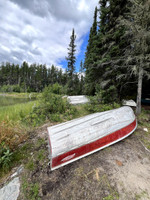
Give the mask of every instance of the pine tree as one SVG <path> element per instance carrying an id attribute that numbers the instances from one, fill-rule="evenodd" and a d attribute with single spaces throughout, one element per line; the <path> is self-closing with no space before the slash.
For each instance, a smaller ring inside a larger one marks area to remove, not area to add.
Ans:
<path id="1" fill-rule="evenodd" d="M 75 41 L 76 37 L 74 29 L 72 30 L 72 34 L 70 38 L 70 41 L 68 49 L 68 57 L 66 57 L 67 62 L 68 60 L 67 71 L 68 77 L 67 84 L 68 89 L 67 93 L 71 95 L 72 94 L 74 94 L 75 87 L 74 83 L 74 79 L 75 65 L 76 59 L 75 54 L 76 48 Z"/>
<path id="2" fill-rule="evenodd" d="M 71 78 L 73 78 L 73 74 L 75 70 L 75 65 L 76 59 L 75 54 L 76 48 L 75 41 L 76 37 L 74 29 L 72 30 L 72 34 L 70 38 L 70 41 L 68 49 L 68 57 L 66 57 L 66 59 L 68 62 L 67 68 L 68 76 Z"/>
<path id="3" fill-rule="evenodd" d="M 95 62 L 96 58 L 96 45 L 95 45 L 97 41 L 97 6 L 95 9 L 94 15 L 93 24 L 90 30 L 89 38 L 87 48 L 85 55 L 84 67 L 86 71 L 85 72 L 86 76 L 85 77 L 86 89 L 86 93 L 89 94 L 94 94 L 94 81 L 93 77 L 95 76 L 95 68 L 93 64 Z"/>

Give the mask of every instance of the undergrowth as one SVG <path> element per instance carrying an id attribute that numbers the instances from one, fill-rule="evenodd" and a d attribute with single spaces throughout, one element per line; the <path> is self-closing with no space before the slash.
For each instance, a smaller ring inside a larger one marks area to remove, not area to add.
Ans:
<path id="1" fill-rule="evenodd" d="M 121 107 L 120 106 L 120 104 L 113 102 L 114 103 L 109 103 L 105 104 L 101 103 L 101 101 L 98 95 L 97 95 L 93 97 L 90 97 L 90 103 L 89 103 L 85 105 L 85 109 L 91 113 L 100 112 L 101 112 L 113 109 Z"/>
<path id="2" fill-rule="evenodd" d="M 0 168 L 1 168 L 5 171 L 9 169 L 12 158 L 13 153 L 11 152 L 8 146 L 7 147 L 3 141 L 0 145 Z"/>
<path id="3" fill-rule="evenodd" d="M 32 126 L 36 126 L 40 125 L 46 121 L 48 120 L 58 122 L 60 122 L 73 118 L 76 112 L 76 108 L 72 106 L 68 103 L 66 99 L 63 99 L 61 95 L 56 95 L 58 94 L 51 93 L 51 88 L 47 87 L 46 87 L 43 92 L 38 104 L 39 105 L 36 105 L 28 115 L 24 117 L 22 117 L 22 121 L 23 121 L 31 125 Z"/>
<path id="4" fill-rule="evenodd" d="M 11 121 L 1 121 L 0 124 L 0 144 L 5 143 L 8 147 L 9 145 L 9 148 L 13 150 L 16 149 L 17 146 L 21 143 L 27 139 L 27 133 L 24 127 L 21 127 L 20 123 L 15 123 Z"/>

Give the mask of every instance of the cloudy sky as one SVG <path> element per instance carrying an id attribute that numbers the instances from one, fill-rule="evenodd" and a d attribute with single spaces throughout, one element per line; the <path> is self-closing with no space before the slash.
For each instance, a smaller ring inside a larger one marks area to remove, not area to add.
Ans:
<path id="1" fill-rule="evenodd" d="M 72 32 L 72 28 L 74 28 L 77 36 L 76 42 L 77 48 L 77 69 L 80 61 L 83 57 L 87 42 L 89 30 L 93 21 L 93 16 L 95 7 L 98 3 L 98 0 L 0 0 L 0 14 L 1 12 L 0 21 L 0 63 L 8 61 L 11 62 L 21 64 L 24 60 L 30 63 L 38 63 L 47 64 L 48 67 L 52 64 L 65 68 L 66 67 L 65 56 L 67 56 L 67 51 L 68 45 L 70 41 L 70 36 Z"/>

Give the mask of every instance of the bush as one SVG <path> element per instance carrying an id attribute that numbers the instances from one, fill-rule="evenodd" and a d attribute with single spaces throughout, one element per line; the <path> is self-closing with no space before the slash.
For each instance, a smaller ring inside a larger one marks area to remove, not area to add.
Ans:
<path id="1" fill-rule="evenodd" d="M 15 92 L 19 93 L 23 91 L 22 90 L 19 85 L 3 85 L 0 89 L 1 92 Z"/>
<path id="2" fill-rule="evenodd" d="M 25 120 L 23 118 L 23 121 L 26 121 L 32 125 L 32 126 L 36 126 L 42 123 L 47 120 L 56 121 L 62 121 L 71 113 L 72 117 L 74 115 L 76 111 L 75 107 L 71 106 L 67 101 L 66 99 L 62 99 L 62 97 L 63 96 L 52 93 L 51 92 L 51 87 L 46 87 L 43 92 L 41 96 L 39 101 L 39 105 L 35 106 L 31 112 L 26 118 L 25 116 Z"/>
<path id="3" fill-rule="evenodd" d="M 121 105 L 116 103 L 110 104 L 102 104 L 98 102 L 97 101 L 96 97 L 90 97 L 90 104 L 85 105 L 85 109 L 91 113 L 97 112 L 101 112 L 114 109 L 117 108 L 121 107 L 119 106 Z"/>
<path id="4" fill-rule="evenodd" d="M 117 98 L 116 89 L 115 91 L 112 85 L 108 90 L 103 90 L 99 88 L 101 87 L 97 86 L 96 87 L 96 91 L 97 91 L 95 96 L 91 97 L 90 98 L 90 103 L 86 105 L 85 104 L 85 109 L 92 113 L 95 112 L 101 112 L 109 110 L 116 108 L 119 108 L 120 106 L 121 105 L 115 102 L 117 102 Z"/>
<path id="5" fill-rule="evenodd" d="M 58 94 L 60 95 L 63 94 L 63 86 L 62 86 L 57 83 L 56 83 L 52 85 L 50 85 L 43 90 L 44 92 L 47 91 L 51 93 Z"/>

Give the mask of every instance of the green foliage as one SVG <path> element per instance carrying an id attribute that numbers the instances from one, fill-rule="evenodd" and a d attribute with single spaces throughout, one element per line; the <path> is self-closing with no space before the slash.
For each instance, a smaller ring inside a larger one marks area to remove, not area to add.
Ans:
<path id="1" fill-rule="evenodd" d="M 0 145 L 0 168 L 3 168 L 4 170 L 8 170 L 11 164 L 13 154 L 10 150 L 8 146 L 4 145 L 6 144 L 2 142 Z"/>
<path id="2" fill-rule="evenodd" d="M 114 108 L 119 108 L 120 106 L 120 105 L 116 103 L 112 104 L 96 104 L 95 102 L 96 100 L 94 98 L 94 97 L 90 99 L 93 101 L 90 105 L 86 105 L 85 108 L 86 109 L 91 113 L 98 112 L 103 112 L 109 110 L 116 109 Z"/>
<path id="3" fill-rule="evenodd" d="M 118 100 L 118 96 L 116 87 L 113 85 L 111 85 L 108 89 L 102 90 L 100 92 L 101 98 L 103 103 L 112 103 L 112 104 Z"/>
<path id="4" fill-rule="evenodd" d="M 50 85 L 47 87 L 46 87 L 48 91 L 55 94 L 59 94 L 59 95 L 63 94 L 63 90 L 64 92 L 63 87 L 63 86 L 58 83 L 54 83 L 56 84 Z M 44 88 L 44 90 L 45 90 L 45 89 Z"/>
<path id="5" fill-rule="evenodd" d="M 33 160 L 31 160 L 33 159 L 29 160 L 25 167 L 27 167 L 25 168 L 31 171 L 33 171 L 35 167 Z"/>
<path id="6" fill-rule="evenodd" d="M 15 105 L 6 106 L 0 107 L 0 121 L 6 120 L 7 121 L 13 120 L 11 121 L 16 122 L 21 119 L 21 117 L 28 115 L 34 105 L 35 103 L 36 105 L 36 101 L 32 101 L 30 102 L 17 104 Z"/>
<path id="7" fill-rule="evenodd" d="M 111 195 L 109 195 L 105 197 L 104 196 L 103 200 L 115 200 L 115 197 Z"/>
<path id="8" fill-rule="evenodd" d="M 95 112 L 101 112 L 109 110 L 116 108 L 118 108 L 121 106 L 117 103 L 116 99 L 117 101 L 115 90 L 115 88 L 111 86 L 108 90 L 102 90 L 100 86 L 98 84 L 96 87 L 96 95 L 88 98 L 90 98 L 90 103 L 85 105 L 85 107 L 88 111 L 92 113 Z"/>
<path id="9" fill-rule="evenodd" d="M 7 62 L 8 63 L 2 63 L 0 66 L 0 91 L 3 92 L 19 92 L 17 93 L 24 92 L 41 92 L 45 86 L 50 85 L 54 85 L 52 84 L 58 83 L 63 86 L 66 85 L 67 81 L 66 73 L 62 73 L 62 69 L 59 70 L 53 65 L 49 68 L 46 67 L 46 65 L 33 64 L 29 65 L 27 62 L 23 62 L 21 66 L 13 64 L 11 64 Z"/>
<path id="10" fill-rule="evenodd" d="M 68 57 L 66 57 L 66 59 L 68 62 L 67 68 L 67 72 L 70 80 L 71 79 L 72 79 L 73 74 L 75 70 L 75 63 L 76 59 L 75 54 L 76 48 L 75 41 L 76 37 L 74 29 L 72 30 L 72 34 L 70 38 L 70 41 L 68 49 Z"/>
<path id="11" fill-rule="evenodd" d="M 22 120 L 27 122 L 28 123 L 33 126 L 36 126 L 42 123 L 47 120 L 56 121 L 62 121 L 65 116 L 67 117 L 70 113 L 73 115 L 75 114 L 76 110 L 76 109 L 69 104 L 66 99 L 63 99 L 61 95 L 56 95 L 58 94 L 51 93 L 52 89 L 51 87 L 46 87 L 43 92 L 38 105 L 34 107 L 33 108 L 29 115 L 22 119 Z"/>
<path id="12" fill-rule="evenodd" d="M 38 183 L 28 183 L 28 182 L 24 177 L 23 182 L 23 186 L 22 184 L 23 191 L 27 200 L 40 200 L 41 198 L 39 196 L 39 187 Z"/>
<path id="13" fill-rule="evenodd" d="M 7 93 L 11 92 L 15 92 L 19 93 L 25 91 L 18 85 L 2 85 L 4 86 L 0 87 L 0 92 L 7 92 Z"/>
<path id="14" fill-rule="evenodd" d="M 119 46 L 113 46 L 110 51 L 110 55 L 113 56 L 119 55 L 120 53 L 120 51 Z"/>

